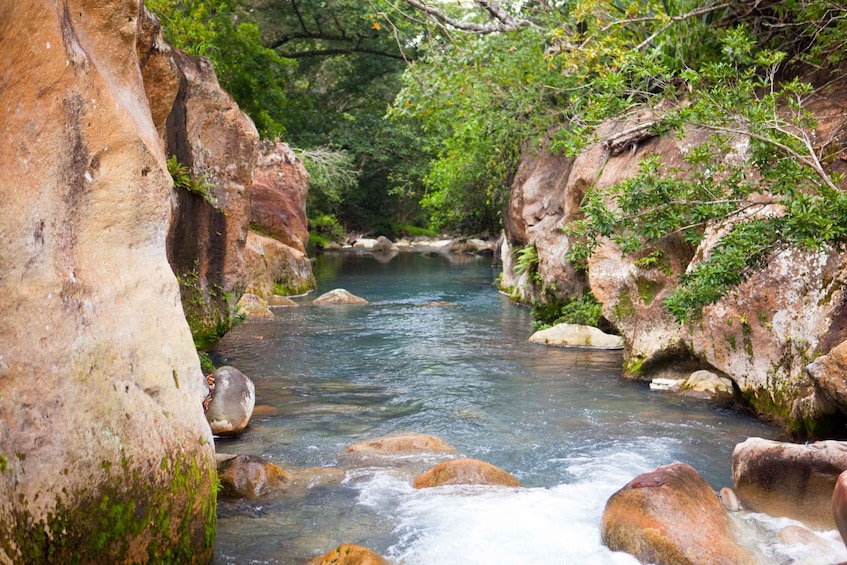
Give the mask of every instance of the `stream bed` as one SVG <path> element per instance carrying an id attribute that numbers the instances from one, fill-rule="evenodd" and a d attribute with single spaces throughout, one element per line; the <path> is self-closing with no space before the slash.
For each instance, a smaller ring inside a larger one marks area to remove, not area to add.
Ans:
<path id="1" fill-rule="evenodd" d="M 731 485 L 730 458 L 733 446 L 751 436 L 778 438 L 780 430 L 751 418 L 704 402 L 651 392 L 646 384 L 621 380 L 621 352 L 553 348 L 526 342 L 532 331 L 529 310 L 511 303 L 493 284 L 498 272 L 487 257 L 404 254 L 379 259 L 366 254 L 320 255 L 314 266 L 319 294 L 340 287 L 371 302 L 364 306 L 310 307 L 312 296 L 300 298 L 300 307 L 275 308 L 275 319 L 245 322 L 226 335 L 212 354 L 217 363 L 235 366 L 255 381 L 257 405 L 270 405 L 270 414 L 255 417 L 242 437 L 217 440 L 217 452 L 258 455 L 286 469 L 335 466 L 343 470 L 342 481 L 319 485 L 295 496 L 247 501 L 220 501 L 214 564 L 301 564 L 345 542 L 363 545 L 402 565 L 467 564 L 637 564 L 632 556 L 607 550 L 600 541 L 599 522 L 607 498 L 637 475 L 675 461 L 691 463 L 715 489 Z M 354 443 L 403 431 L 438 435 L 465 455 L 502 467 L 517 477 L 525 488 L 453 487 L 413 490 L 412 477 L 442 460 L 351 461 L 343 450 Z M 793 522 L 749 514 L 744 520 L 757 537 L 750 542 L 776 563 L 828 564 L 847 557 L 836 531 L 822 533 L 832 552 L 780 544 L 774 532 Z"/>

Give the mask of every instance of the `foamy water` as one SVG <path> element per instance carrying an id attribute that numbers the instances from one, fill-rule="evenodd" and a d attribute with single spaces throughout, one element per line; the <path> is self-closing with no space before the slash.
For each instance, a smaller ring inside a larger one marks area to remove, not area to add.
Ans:
<path id="1" fill-rule="evenodd" d="M 775 437 L 779 431 L 745 416 L 704 403 L 652 393 L 644 385 L 620 380 L 620 353 L 554 349 L 525 342 L 531 332 L 528 311 L 509 303 L 490 285 L 496 274 L 484 259 L 455 264 L 440 258 L 401 255 L 387 265 L 368 258 L 322 258 L 316 266 L 321 292 L 340 286 L 373 302 L 364 307 L 278 309 L 274 320 L 245 324 L 226 336 L 215 354 L 217 361 L 237 366 L 256 382 L 257 403 L 275 406 L 278 414 L 255 419 L 242 438 L 217 442 L 221 452 L 254 454 L 290 469 L 323 466 L 340 467 L 347 473 L 343 483 L 318 486 L 299 497 L 220 503 L 215 563 L 302 563 L 343 543 L 357 543 L 371 548 L 398 564 L 637 564 L 630 555 L 611 552 L 600 543 L 599 523 L 607 498 L 637 475 L 678 460 L 693 465 L 715 489 L 730 485 L 730 457 L 733 446 L 750 436 Z M 439 456 L 354 460 L 344 454 L 346 445 L 396 432 L 433 433 L 457 447 L 462 456 L 483 459 L 516 475 L 525 488 L 453 487 L 413 490 L 412 477 L 443 459 Z M 813 543 L 786 545 L 776 534 L 792 522 L 744 513 L 736 516 L 750 546 L 762 553 L 767 563 L 821 565 L 847 560 L 847 553 L 836 532 L 822 532 Z M 451 306 L 433 306 L 432 301 L 448 302 Z"/>

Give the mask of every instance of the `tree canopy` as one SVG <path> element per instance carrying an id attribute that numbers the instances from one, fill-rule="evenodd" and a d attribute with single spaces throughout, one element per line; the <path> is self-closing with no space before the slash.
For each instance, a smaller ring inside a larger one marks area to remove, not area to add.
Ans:
<path id="1" fill-rule="evenodd" d="M 569 228 L 575 244 L 569 258 L 580 266 L 599 235 L 614 238 L 626 252 L 652 254 L 661 239 L 672 235 L 697 244 L 708 222 L 733 220 L 733 225 L 711 258 L 685 277 L 667 305 L 678 318 L 687 320 L 738 282 L 771 250 L 790 243 L 814 247 L 840 245 L 847 237 L 847 208 L 840 177 L 831 170 L 841 148 L 837 139 L 817 139 L 815 119 L 806 108 L 817 94 L 843 87 L 847 34 L 847 6 L 833 0 L 501 0 L 438 1 L 434 0 L 231 0 L 149 0 L 163 17 L 168 36 L 179 47 L 212 57 L 224 83 L 266 136 L 282 135 L 303 152 L 307 162 L 333 153 L 355 177 L 318 174 L 309 216 L 334 218 L 348 228 L 394 235 L 403 223 L 465 233 L 497 232 L 519 155 L 527 145 L 549 135 L 554 150 L 573 155 L 596 140 L 594 131 L 605 119 L 649 115 L 640 125 L 607 142 L 611 152 L 623 150 L 647 135 L 673 135 L 689 126 L 710 132 L 710 140 L 690 153 L 685 171 L 662 170 L 654 159 L 644 161 L 641 174 L 603 193 L 590 189 L 583 206 L 585 217 Z M 783 214 L 769 219 L 746 218 L 752 202 L 763 193 L 782 207 Z M 728 164 L 724 158 L 730 139 L 748 137 L 752 149 L 741 163 Z"/>

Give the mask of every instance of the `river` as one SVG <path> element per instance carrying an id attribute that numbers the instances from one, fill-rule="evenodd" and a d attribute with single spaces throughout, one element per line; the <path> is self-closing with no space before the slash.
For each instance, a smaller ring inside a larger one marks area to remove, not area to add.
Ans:
<path id="1" fill-rule="evenodd" d="M 365 306 L 310 307 L 306 296 L 299 307 L 277 308 L 274 320 L 247 321 L 224 337 L 212 357 L 219 363 L 237 367 L 255 381 L 257 404 L 273 406 L 277 413 L 254 418 L 247 432 L 239 438 L 217 441 L 217 451 L 258 455 L 288 469 L 341 466 L 345 471 L 343 482 L 314 487 L 302 496 L 239 502 L 220 501 L 215 564 L 271 563 L 300 564 L 343 543 L 360 543 L 403 565 L 464 564 L 621 564 L 638 562 L 628 555 L 611 552 L 601 544 L 598 524 L 607 498 L 636 475 L 678 460 L 693 465 L 714 488 L 731 485 L 730 458 L 733 446 L 751 436 L 778 438 L 779 430 L 751 418 L 704 402 L 651 392 L 646 384 L 621 380 L 621 352 L 558 349 L 526 342 L 532 331 L 529 312 L 498 293 L 490 257 L 403 254 L 382 262 L 368 255 L 321 255 L 315 264 L 319 293 L 342 287 L 371 301 Z M 453 487 L 413 490 L 410 478 L 440 460 L 351 463 L 344 455 L 344 447 L 362 440 L 409 431 L 438 435 L 466 456 L 485 460 L 514 474 L 525 488 Z M 755 543 L 777 563 L 817 563 L 807 548 L 782 545 L 766 536 Z M 746 519 L 766 533 L 787 523 L 757 515 Z M 825 533 L 835 552 L 844 551 L 836 532 Z"/>

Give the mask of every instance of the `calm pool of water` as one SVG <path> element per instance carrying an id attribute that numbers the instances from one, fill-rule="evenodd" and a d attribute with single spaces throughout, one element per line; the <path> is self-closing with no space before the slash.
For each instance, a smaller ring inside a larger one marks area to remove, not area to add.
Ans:
<path id="1" fill-rule="evenodd" d="M 359 543 L 403 564 L 636 563 L 629 555 L 612 553 L 601 545 L 598 524 L 607 498 L 636 475 L 675 461 L 691 463 L 715 489 L 731 484 L 730 455 L 735 444 L 751 436 L 776 437 L 780 430 L 706 403 L 651 393 L 646 385 L 620 379 L 621 353 L 557 349 L 526 342 L 531 332 L 529 311 L 509 302 L 492 284 L 497 274 L 489 258 L 400 255 L 385 263 L 367 255 L 324 255 L 314 264 L 319 293 L 342 287 L 371 301 L 364 306 L 312 307 L 307 296 L 299 307 L 275 309 L 274 320 L 248 321 L 227 335 L 214 353 L 216 361 L 237 367 L 255 381 L 257 403 L 275 406 L 277 414 L 254 419 L 243 437 L 217 442 L 218 452 L 256 454 L 288 469 L 340 466 L 347 475 L 341 484 L 315 487 L 302 496 L 257 501 L 220 503 L 215 563 L 302 563 L 343 543 Z M 435 434 L 455 446 L 464 456 L 482 459 L 512 472 L 525 489 L 458 488 L 412 490 L 411 477 L 438 461 L 352 464 L 342 455 L 346 446 L 369 438 L 409 431 Z M 786 549 L 778 554 L 773 562 L 792 563 Z"/>

